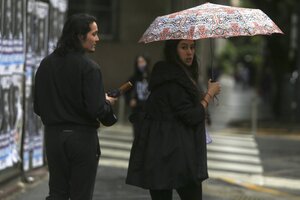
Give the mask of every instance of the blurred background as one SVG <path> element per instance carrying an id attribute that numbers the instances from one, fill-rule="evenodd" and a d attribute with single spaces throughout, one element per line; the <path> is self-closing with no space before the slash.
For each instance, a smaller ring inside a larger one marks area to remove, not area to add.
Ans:
<path id="1" fill-rule="evenodd" d="M 238 199 L 239 195 L 249 194 L 248 190 L 257 192 L 249 195 L 267 198 L 265 194 L 278 196 L 279 199 L 293 198 L 300 194 L 300 161 L 299 157 L 300 149 L 300 80 L 299 76 L 300 64 L 300 3 L 296 0 L 210 0 L 211 3 L 261 9 L 277 24 L 285 35 L 278 35 L 230 38 L 226 39 L 206 39 L 197 41 L 197 54 L 199 61 L 200 81 L 205 84 L 211 76 L 222 83 L 222 93 L 214 104 L 209 107 L 210 119 L 208 129 L 212 136 L 214 142 L 208 146 L 209 168 L 212 179 L 203 189 L 209 197 L 209 191 L 217 196 L 218 187 L 227 188 L 235 197 L 221 195 L 214 199 Z M 134 64 L 137 55 L 143 55 L 147 58 L 150 70 L 155 63 L 163 58 L 163 42 L 156 42 L 145 45 L 137 42 L 155 17 L 195 6 L 207 2 L 202 0 L 49 0 L 42 1 L 34 0 L 0 0 L 0 199 L 9 196 L 14 191 L 24 190 L 25 194 L 14 199 L 41 199 L 47 191 L 46 184 L 47 177 L 42 122 L 33 114 L 32 101 L 32 91 L 34 75 L 42 58 L 52 52 L 60 35 L 65 19 L 74 13 L 88 13 L 97 17 L 100 34 L 100 41 L 94 54 L 90 55 L 101 67 L 104 79 L 104 86 L 107 91 L 118 87 L 134 74 Z M 119 190 L 120 199 L 125 196 L 141 195 L 136 199 L 148 199 L 144 193 L 124 185 L 124 181 L 132 139 L 132 128 L 128 118 L 132 110 L 127 99 L 123 95 L 115 107 L 120 122 L 114 127 L 100 129 L 100 142 L 103 150 L 100 165 L 106 166 L 99 170 L 99 181 L 97 187 L 101 187 L 95 195 L 104 199 L 110 197 L 116 185 Z M 26 198 L 27 183 L 41 182 L 41 185 L 31 184 Z M 236 183 L 251 183 L 251 187 Z"/>

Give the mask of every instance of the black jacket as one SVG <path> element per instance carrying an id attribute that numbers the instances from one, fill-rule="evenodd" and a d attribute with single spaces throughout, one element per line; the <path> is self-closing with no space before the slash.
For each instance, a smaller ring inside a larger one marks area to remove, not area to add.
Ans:
<path id="1" fill-rule="evenodd" d="M 205 132 L 205 109 L 200 103 L 200 94 L 197 88 L 189 78 L 183 69 L 179 66 L 165 62 L 159 62 L 154 67 L 150 81 L 149 88 L 151 93 L 146 103 L 146 110 L 140 133 L 135 139 L 132 147 L 127 178 L 126 183 L 148 189 L 170 189 L 179 188 L 194 183 L 201 183 L 204 179 L 208 178 L 207 169 L 206 143 Z"/>
<path id="2" fill-rule="evenodd" d="M 106 124 L 108 119 L 113 118 L 113 113 L 111 105 L 105 99 L 105 93 L 103 87 L 101 72 L 99 66 L 84 54 L 72 52 L 64 56 L 53 53 L 43 59 L 36 73 L 35 79 L 34 100 L 34 110 L 36 114 L 40 116 L 44 125 L 48 126 L 71 125 L 77 125 L 88 126 L 98 128 L 100 121 Z"/>

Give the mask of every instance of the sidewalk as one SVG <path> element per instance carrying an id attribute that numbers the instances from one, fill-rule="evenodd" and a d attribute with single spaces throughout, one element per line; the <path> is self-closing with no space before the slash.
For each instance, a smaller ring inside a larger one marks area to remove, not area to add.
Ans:
<path id="1" fill-rule="evenodd" d="M 149 196 L 148 191 L 135 187 L 130 186 L 125 184 L 124 182 L 126 175 L 126 170 L 122 169 L 106 167 L 102 167 L 100 166 L 98 170 L 93 200 L 150 200 Z M 203 199 L 208 200 L 277 200 L 283 200 L 296 199 L 296 197 L 292 197 L 281 193 L 275 194 L 271 194 L 259 191 L 252 190 L 238 186 L 238 185 L 228 183 L 221 180 L 211 179 L 205 181 L 203 185 L 203 193 L 204 191 Z M 23 190 L 3 200 L 39 200 L 44 199 L 48 191 L 47 181 L 48 181 L 46 174 L 45 177 L 36 183 L 24 186 Z M 178 200 L 179 199 L 175 191 L 174 194 L 174 199 Z"/>
<path id="2" fill-rule="evenodd" d="M 210 132 L 213 137 L 213 143 L 208 146 L 210 179 L 203 183 L 204 200 L 293 200 L 300 199 L 300 148 L 299 125 L 291 126 L 291 124 L 268 121 L 263 121 L 270 116 L 268 108 L 263 105 L 258 105 L 259 117 L 257 133 L 253 135 L 250 124 L 251 114 L 251 102 L 254 94 L 252 90 L 234 90 L 234 85 L 230 79 L 223 79 L 222 95 L 219 96 L 220 106 L 214 106 L 210 109 L 213 122 Z M 125 126 L 117 125 L 110 128 L 105 128 L 100 131 L 100 140 L 102 152 L 95 188 L 94 200 L 125 200 L 129 199 L 150 200 L 148 192 L 144 190 L 126 185 L 125 180 L 128 163 L 129 153 L 132 142 L 132 134 L 130 126 Z M 47 184 L 47 175 L 41 180 L 32 184 L 21 184 L 22 191 L 14 194 L 7 200 L 39 200 L 44 199 L 48 191 Z M 178 198 L 174 191 L 175 200 Z"/>

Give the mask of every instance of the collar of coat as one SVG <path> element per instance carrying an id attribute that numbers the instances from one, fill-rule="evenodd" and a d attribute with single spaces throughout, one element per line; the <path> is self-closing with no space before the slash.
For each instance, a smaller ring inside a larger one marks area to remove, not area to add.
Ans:
<path id="1" fill-rule="evenodd" d="M 153 69 L 151 75 L 149 86 L 149 90 L 152 91 L 159 87 L 160 85 L 171 82 L 174 82 L 180 85 L 185 88 L 186 91 L 195 97 L 199 98 L 199 94 L 200 92 L 196 85 L 195 85 L 187 74 L 181 66 L 164 61 L 160 61 L 155 64 Z"/>

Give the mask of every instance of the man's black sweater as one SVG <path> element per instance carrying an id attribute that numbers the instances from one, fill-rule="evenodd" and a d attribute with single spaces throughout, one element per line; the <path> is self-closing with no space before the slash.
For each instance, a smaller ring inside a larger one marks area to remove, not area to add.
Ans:
<path id="1" fill-rule="evenodd" d="M 64 56 L 59 55 L 54 52 L 42 60 L 42 61 L 36 73 L 34 89 L 34 110 L 36 114 L 40 116 L 45 126 L 73 126 L 71 125 L 88 126 L 98 128 L 99 126 L 99 121 L 104 122 L 113 116 L 113 112 L 110 104 L 106 101 L 104 92 L 101 72 L 99 66 L 84 54 L 80 53 L 69 53 Z"/>

